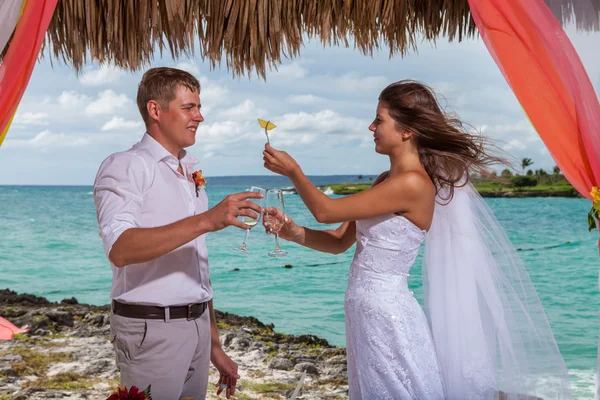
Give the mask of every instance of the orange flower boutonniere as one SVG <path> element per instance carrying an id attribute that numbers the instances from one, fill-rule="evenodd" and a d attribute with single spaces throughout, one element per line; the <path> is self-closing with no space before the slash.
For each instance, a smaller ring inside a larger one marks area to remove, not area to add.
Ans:
<path id="1" fill-rule="evenodd" d="M 202 170 L 198 170 L 198 171 L 192 173 L 192 178 L 195 184 L 196 191 L 196 195 L 198 198 L 199 194 L 199 189 L 200 187 L 205 188 L 206 181 L 203 176 L 202 174 Z"/>

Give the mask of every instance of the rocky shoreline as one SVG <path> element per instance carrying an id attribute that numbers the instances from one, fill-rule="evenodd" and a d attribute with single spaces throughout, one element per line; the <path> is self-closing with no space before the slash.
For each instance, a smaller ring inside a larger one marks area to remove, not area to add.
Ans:
<path id="1" fill-rule="evenodd" d="M 29 333 L 16 335 L 12 341 L 0 341 L 0 400 L 85 399 L 106 399 L 118 385 L 118 374 L 109 337 L 109 306 L 80 305 L 74 297 L 57 303 L 31 294 L 18 294 L 7 289 L 0 291 L 0 315 L 19 326 L 29 328 Z M 255 318 L 215 311 L 222 344 L 225 350 L 239 366 L 243 390 L 235 395 L 235 399 L 289 399 L 303 372 L 307 373 L 298 399 L 347 399 L 346 349 L 329 345 L 327 341 L 312 335 L 288 335 L 276 332 L 273 325 L 266 325 Z M 210 383 L 218 380 L 216 372 L 211 366 L 208 399 L 217 399 Z"/>
<path id="2" fill-rule="evenodd" d="M 481 191 L 479 192 L 482 197 L 493 198 L 517 198 L 540 197 L 554 197 L 577 198 L 583 198 L 578 192 L 571 190 L 540 191 L 516 191 L 496 190 L 491 191 Z"/>
<path id="3" fill-rule="evenodd" d="M 557 190 L 518 190 L 498 189 L 492 190 L 486 189 L 478 190 L 479 194 L 485 198 L 518 198 L 541 197 L 554 197 L 577 198 L 583 198 L 575 189 Z M 347 195 L 358 193 L 369 188 L 371 184 L 358 183 L 360 184 L 336 184 L 320 186 L 317 188 L 326 194 Z M 296 188 L 287 188 L 284 192 L 291 194 L 297 194 Z"/>

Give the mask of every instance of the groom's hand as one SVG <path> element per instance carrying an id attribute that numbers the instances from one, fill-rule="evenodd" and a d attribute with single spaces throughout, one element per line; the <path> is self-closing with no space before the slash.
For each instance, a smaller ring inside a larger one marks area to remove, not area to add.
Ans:
<path id="1" fill-rule="evenodd" d="M 211 350 L 211 361 L 219 373 L 219 380 L 216 385 L 217 389 L 217 397 L 224 390 L 221 384 L 225 385 L 225 392 L 227 399 L 228 399 L 235 394 L 237 380 L 241 378 L 238 374 L 238 366 L 223 350 L 220 346 L 213 346 Z"/>
<path id="2" fill-rule="evenodd" d="M 261 193 L 251 192 L 244 192 L 240 193 L 232 194 L 226 197 L 219 203 L 204 213 L 204 215 L 208 220 L 209 227 L 210 231 L 217 231 L 225 228 L 229 226 L 235 226 L 242 229 L 246 229 L 249 227 L 241 222 L 237 217 L 244 216 L 257 219 L 262 212 L 261 207 L 248 199 L 254 198 L 257 199 L 265 197 Z"/>

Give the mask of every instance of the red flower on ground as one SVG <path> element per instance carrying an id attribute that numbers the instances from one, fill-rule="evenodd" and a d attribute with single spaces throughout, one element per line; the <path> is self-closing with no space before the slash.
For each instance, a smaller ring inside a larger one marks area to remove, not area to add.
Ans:
<path id="1" fill-rule="evenodd" d="M 144 391 L 140 391 L 140 389 L 133 385 L 129 390 L 127 387 L 118 387 L 115 392 L 112 393 L 106 400 L 143 400 L 152 399 L 149 395 L 150 390 L 150 386 Z"/>

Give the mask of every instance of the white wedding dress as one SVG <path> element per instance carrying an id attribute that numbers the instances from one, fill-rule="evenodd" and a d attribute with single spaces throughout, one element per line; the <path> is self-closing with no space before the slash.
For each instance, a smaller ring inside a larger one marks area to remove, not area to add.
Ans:
<path id="1" fill-rule="evenodd" d="M 407 284 L 408 275 L 426 234 L 403 216 L 391 215 L 356 221 L 357 245 L 351 268 L 345 300 L 346 331 L 349 392 L 351 400 L 366 399 L 444 399 L 443 388 L 434 345 L 426 316 Z"/>
<path id="2" fill-rule="evenodd" d="M 446 189 L 440 189 L 430 230 L 426 233 L 404 217 L 392 214 L 356 221 L 357 246 L 351 268 L 345 302 L 349 391 L 351 400 L 391 399 L 446 400 L 520 400 L 532 398 L 557 399 L 572 399 L 569 376 L 540 300 L 523 264 L 511 242 L 487 205 L 471 184 L 455 188 L 451 202 Z M 407 279 L 421 245 L 424 241 L 423 274 L 424 310 L 408 289 Z"/>

